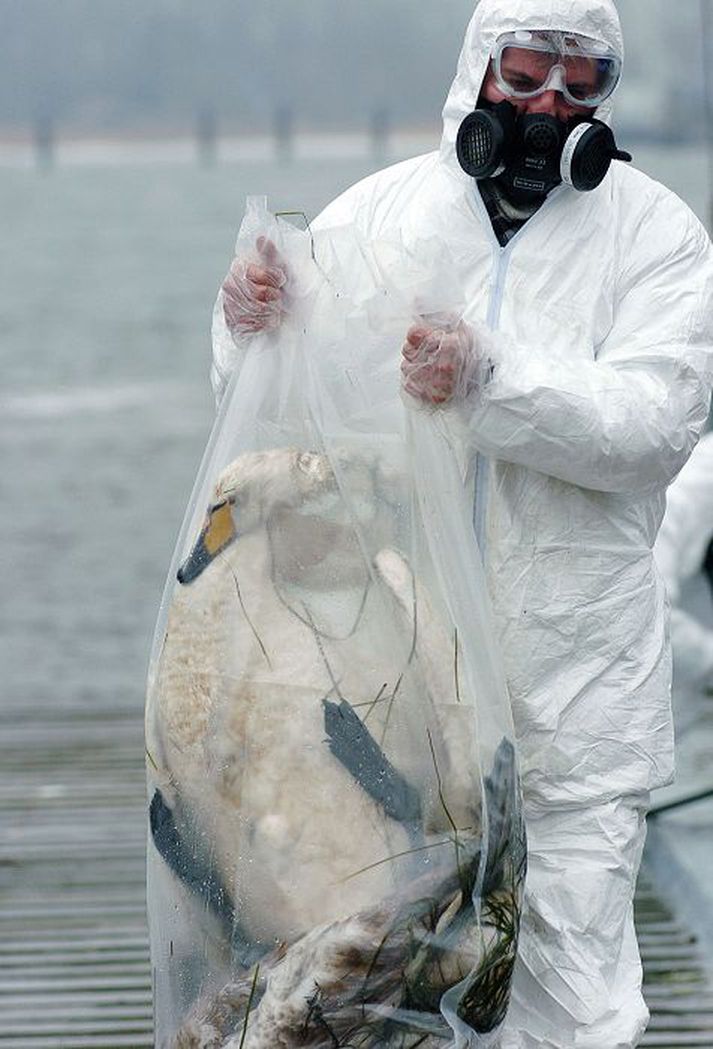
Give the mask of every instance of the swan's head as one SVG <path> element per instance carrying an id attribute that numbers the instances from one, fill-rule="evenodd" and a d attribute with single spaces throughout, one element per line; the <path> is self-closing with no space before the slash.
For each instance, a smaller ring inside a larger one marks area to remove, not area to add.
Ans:
<path id="1" fill-rule="evenodd" d="M 178 581 L 184 585 L 190 584 L 202 574 L 211 562 L 236 539 L 265 524 L 276 511 L 299 507 L 336 487 L 335 477 L 327 458 L 323 455 L 286 448 L 244 454 L 230 464 L 219 477 L 198 539 L 177 572 Z"/>

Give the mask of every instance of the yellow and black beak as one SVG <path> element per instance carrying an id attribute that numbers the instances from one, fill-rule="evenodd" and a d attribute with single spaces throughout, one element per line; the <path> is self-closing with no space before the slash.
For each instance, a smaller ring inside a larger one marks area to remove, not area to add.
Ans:
<path id="1" fill-rule="evenodd" d="M 226 500 L 211 507 L 200 535 L 189 555 L 180 567 L 177 574 L 178 583 L 188 585 L 197 579 L 214 559 L 233 542 L 237 535 L 233 521 L 231 504 Z"/>

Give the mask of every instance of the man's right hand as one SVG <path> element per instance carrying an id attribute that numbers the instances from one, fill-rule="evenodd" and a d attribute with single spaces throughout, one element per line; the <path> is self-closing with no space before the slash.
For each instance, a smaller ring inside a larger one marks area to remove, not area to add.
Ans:
<path id="1" fill-rule="evenodd" d="M 267 238 L 261 236 L 255 244 L 260 261 L 253 262 L 236 257 L 222 286 L 224 315 L 227 327 L 234 336 L 249 336 L 257 333 L 277 330 L 286 311 L 286 286 L 288 278 L 288 269 L 273 242 Z"/>

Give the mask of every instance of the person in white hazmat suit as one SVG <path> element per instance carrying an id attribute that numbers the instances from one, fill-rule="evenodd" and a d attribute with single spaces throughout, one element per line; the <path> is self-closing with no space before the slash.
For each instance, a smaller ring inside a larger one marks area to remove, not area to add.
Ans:
<path id="1" fill-rule="evenodd" d="M 671 606 L 671 635 L 676 679 L 680 684 L 692 687 L 713 688 L 713 630 L 682 605 L 682 588 L 703 568 L 707 551 L 713 539 L 713 433 L 707 433 L 701 440 L 686 465 L 668 490 L 665 516 L 654 547 L 654 553 L 657 565 L 666 585 Z"/>
<path id="2" fill-rule="evenodd" d="M 647 1022 L 631 904 L 644 840 L 649 791 L 673 778 L 673 743 L 665 592 L 651 555 L 669 484 L 685 463 L 706 421 L 709 403 L 713 312 L 713 260 L 707 234 L 685 205 L 669 191 L 622 161 L 606 124 L 624 53 L 620 23 L 612 0 L 482 0 L 474 13 L 444 112 L 445 126 L 441 151 L 382 170 L 340 196 L 317 221 L 323 227 L 352 221 L 368 238 L 401 238 L 408 248 L 446 240 L 468 298 L 463 320 L 445 333 L 420 323 L 404 335 L 403 370 L 407 404 L 436 405 L 473 462 L 480 513 L 477 523 L 515 717 L 529 836 L 529 866 L 519 954 L 502 1049 L 623 1049 L 637 1044 Z M 223 287 L 225 319 L 235 343 L 219 342 L 212 375 L 219 394 L 252 331 L 279 324 L 284 268 L 268 243 L 260 242 L 261 264 L 236 260 Z M 544 179 L 523 153 L 524 117 L 547 116 L 566 144 L 554 172 L 548 159 Z M 491 135 L 496 165 L 481 164 L 478 135 L 462 144 L 477 109 Z M 596 113 L 600 150 L 580 155 Z"/>

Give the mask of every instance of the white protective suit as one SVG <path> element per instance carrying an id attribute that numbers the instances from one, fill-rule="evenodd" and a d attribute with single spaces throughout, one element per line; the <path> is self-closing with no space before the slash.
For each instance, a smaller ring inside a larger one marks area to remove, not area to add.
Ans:
<path id="1" fill-rule="evenodd" d="M 454 434 L 477 463 L 478 504 L 487 508 L 478 524 L 515 717 L 528 820 L 529 870 L 519 958 L 503 1049 L 621 1049 L 636 1045 L 647 1020 L 633 920 L 632 897 L 643 844 L 648 792 L 673 776 L 673 742 L 664 587 L 654 567 L 652 548 L 664 510 L 665 488 L 685 463 L 707 418 L 713 314 L 713 260 L 707 235 L 690 211 L 675 195 L 633 168 L 615 162 L 603 183 L 590 194 L 559 186 L 505 249 L 498 243 L 476 186 L 460 169 L 453 149 L 459 124 L 475 106 L 497 36 L 520 28 L 574 31 L 602 40 L 622 54 L 621 31 L 613 0 L 482 0 L 468 29 L 456 77 L 444 110 L 445 128 L 441 151 L 396 165 L 361 182 L 332 203 L 318 220 L 321 228 L 353 221 L 368 238 L 403 241 L 416 251 L 426 242 L 446 241 L 467 294 L 466 316 L 493 375 L 464 406 L 445 409 Z M 224 378 L 232 366 L 219 340 L 214 374 Z"/>
<path id="2" fill-rule="evenodd" d="M 681 607 L 681 591 L 683 584 L 701 570 L 709 544 L 713 538 L 713 433 L 708 433 L 702 439 L 683 469 L 667 492 L 666 512 L 654 549 L 656 563 L 666 585 L 671 606 L 671 636 L 677 681 L 692 685 L 713 685 L 713 631 Z"/>

